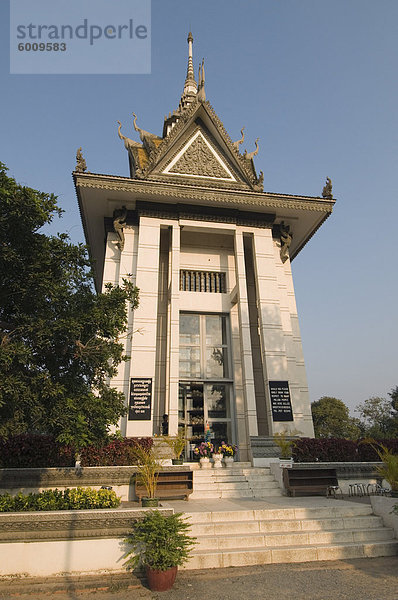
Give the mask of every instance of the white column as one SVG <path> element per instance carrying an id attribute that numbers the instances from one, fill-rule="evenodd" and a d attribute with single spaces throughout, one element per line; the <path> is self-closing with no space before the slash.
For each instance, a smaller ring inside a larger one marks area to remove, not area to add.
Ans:
<path id="1" fill-rule="evenodd" d="M 314 433 L 308 387 L 297 311 L 292 273 L 289 259 L 284 263 L 281 262 L 279 256 L 279 248 L 275 248 L 278 270 L 278 279 L 280 292 L 282 315 L 282 322 L 287 353 L 289 380 L 289 384 L 291 399 L 295 420 L 294 426 L 299 433 L 304 436 L 313 437 Z"/>
<path id="2" fill-rule="evenodd" d="M 279 290 L 273 240 L 271 229 L 256 229 L 253 236 L 253 256 L 256 281 L 259 322 L 263 367 L 265 367 L 266 384 L 265 389 L 267 404 L 267 418 L 271 435 L 276 432 L 293 427 L 293 422 L 273 422 L 269 394 L 268 381 L 273 380 L 289 380 L 288 367 L 285 343 L 283 332 Z"/>
<path id="3" fill-rule="evenodd" d="M 168 351 L 168 399 L 169 431 L 169 435 L 176 435 L 178 431 L 178 404 L 179 382 L 179 288 L 180 266 L 180 227 L 178 223 L 172 225 L 170 261 L 170 296 L 169 303 L 168 340 L 169 344 Z"/>
<path id="4" fill-rule="evenodd" d="M 129 274 L 133 274 L 133 281 L 135 281 L 137 254 L 137 249 L 138 227 L 129 225 L 124 227 L 125 243 L 123 252 L 120 251 L 118 244 L 118 236 L 113 232 L 107 233 L 107 240 L 103 274 L 102 292 L 105 292 L 105 284 L 110 283 L 113 285 L 122 285 L 123 278 L 130 279 Z M 116 374 L 111 380 L 112 387 L 123 393 L 126 399 L 126 405 L 128 401 L 130 374 L 130 361 L 119 363 Z M 131 339 L 130 334 L 134 329 L 134 313 L 128 305 L 128 319 L 127 332 L 121 335 L 119 342 L 123 344 L 124 348 L 124 352 L 127 356 L 131 356 Z M 122 417 L 119 425 L 122 435 L 126 435 L 126 429 L 127 417 Z"/>
<path id="5" fill-rule="evenodd" d="M 156 219 L 141 217 L 139 227 L 139 236 L 136 275 L 136 284 L 140 291 L 139 296 L 140 301 L 139 306 L 134 313 L 134 329 L 131 353 L 131 362 L 130 377 L 152 378 L 152 412 L 153 410 L 153 398 L 155 379 L 156 340 L 158 292 L 159 248 L 160 238 L 160 221 Z M 126 436 L 151 436 L 153 432 L 153 411 L 150 421 L 127 421 Z"/>
<path id="6" fill-rule="evenodd" d="M 251 346 L 249 313 L 246 280 L 246 273 L 244 256 L 243 233 L 241 228 L 237 227 L 235 234 L 235 258 L 236 280 L 238 303 L 238 313 L 240 333 L 240 349 L 243 380 L 243 388 L 245 400 L 245 418 L 247 430 L 247 436 L 258 436 L 256 402 L 252 359 Z"/>

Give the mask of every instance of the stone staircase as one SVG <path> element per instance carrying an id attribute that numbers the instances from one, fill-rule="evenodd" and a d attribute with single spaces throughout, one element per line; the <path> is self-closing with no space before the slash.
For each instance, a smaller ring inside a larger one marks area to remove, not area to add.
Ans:
<path id="1" fill-rule="evenodd" d="M 192 524 L 191 532 L 198 540 L 189 561 L 184 568 L 189 569 L 215 568 L 246 565 L 333 560 L 396 555 L 398 551 L 398 540 L 393 539 L 393 531 L 383 526 L 381 518 L 373 515 L 371 507 L 367 505 L 330 500 L 330 506 L 307 508 L 295 506 L 291 508 L 248 510 L 217 512 L 186 512 Z"/>
<path id="2" fill-rule="evenodd" d="M 251 498 L 264 498 L 274 496 L 281 496 L 282 494 L 278 484 L 268 468 L 255 468 L 251 467 L 250 463 L 234 463 L 234 466 L 230 468 L 214 469 L 200 469 L 193 471 L 193 492 L 189 498 L 194 499 Z"/>

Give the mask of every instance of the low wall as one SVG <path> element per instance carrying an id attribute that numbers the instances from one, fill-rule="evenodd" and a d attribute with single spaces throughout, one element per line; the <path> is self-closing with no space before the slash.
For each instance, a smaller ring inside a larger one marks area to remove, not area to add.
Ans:
<path id="1" fill-rule="evenodd" d="M 66 488 L 85 487 L 90 487 L 94 489 L 99 489 L 103 486 L 110 486 L 123 501 L 135 501 L 134 486 L 134 479 L 137 472 L 137 466 L 112 466 L 110 467 L 84 467 L 78 471 L 73 467 L 56 468 L 16 469 L 0 469 L 0 494 L 7 492 L 13 495 L 19 492 L 26 494 L 55 488 L 62 490 Z M 188 465 L 172 466 L 172 471 L 186 470 Z M 171 469 L 165 466 L 164 471 Z"/>
<path id="2" fill-rule="evenodd" d="M 373 511 L 376 515 L 381 517 L 385 526 L 390 528 L 394 530 L 394 535 L 398 540 L 398 514 L 392 512 L 393 507 L 398 504 L 398 498 L 392 498 L 380 496 L 371 496 L 371 503 Z"/>
<path id="3" fill-rule="evenodd" d="M 0 569 L 0 576 L 21 575 L 46 576 L 78 572 L 123 571 L 124 555 L 127 548 L 124 539 L 130 530 L 132 523 L 143 518 L 148 510 L 140 508 L 127 509 L 125 508 L 92 510 L 40 512 L 0 513 L 0 550 L 1 554 Z M 173 508 L 158 508 L 165 516 L 173 514 Z"/>

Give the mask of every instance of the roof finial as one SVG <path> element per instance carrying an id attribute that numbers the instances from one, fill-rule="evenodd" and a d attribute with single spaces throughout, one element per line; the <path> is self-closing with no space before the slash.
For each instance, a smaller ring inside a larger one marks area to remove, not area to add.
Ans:
<path id="1" fill-rule="evenodd" d="M 190 31 L 187 38 L 188 46 L 188 60 L 187 73 L 185 82 L 184 87 L 183 96 L 187 94 L 190 95 L 195 94 L 196 96 L 197 90 L 197 85 L 195 80 L 193 64 L 193 53 L 192 49 L 193 41 L 193 37 L 191 31 Z"/>
<path id="2" fill-rule="evenodd" d="M 198 87 L 198 100 L 203 103 L 206 99 L 205 90 L 205 78 L 204 63 L 204 59 L 203 57 L 201 65 L 199 65 Z"/>

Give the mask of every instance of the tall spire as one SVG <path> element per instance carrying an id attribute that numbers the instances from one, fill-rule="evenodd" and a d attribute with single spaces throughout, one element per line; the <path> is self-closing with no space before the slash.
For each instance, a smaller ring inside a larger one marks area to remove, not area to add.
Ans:
<path id="1" fill-rule="evenodd" d="M 198 89 L 194 74 L 193 59 L 193 36 L 190 30 L 187 38 L 188 46 L 188 59 L 187 72 L 182 95 L 177 110 L 165 117 L 163 129 L 163 137 L 169 134 L 171 130 L 179 119 L 183 111 L 193 103 L 197 97 Z"/>
<path id="2" fill-rule="evenodd" d="M 184 88 L 180 103 L 180 107 L 184 108 L 190 104 L 193 100 L 197 93 L 197 85 L 194 74 L 193 61 L 193 53 L 192 49 L 193 43 L 193 37 L 191 32 L 189 32 L 187 40 L 188 44 L 188 60 L 187 73 L 184 85 Z"/>

